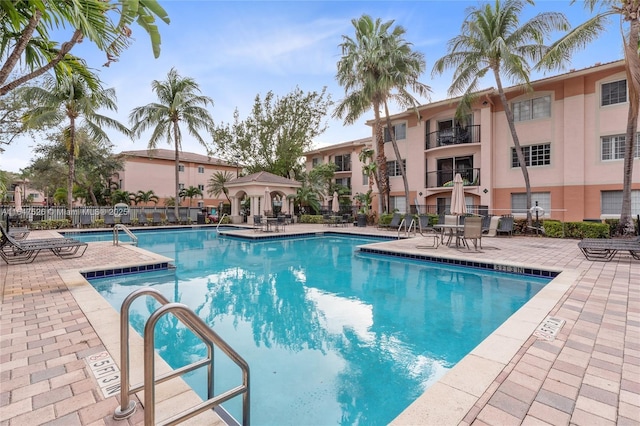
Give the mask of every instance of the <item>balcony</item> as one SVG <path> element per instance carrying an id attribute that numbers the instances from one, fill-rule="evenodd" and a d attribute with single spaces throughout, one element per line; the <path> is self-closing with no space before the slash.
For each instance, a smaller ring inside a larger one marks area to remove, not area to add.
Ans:
<path id="1" fill-rule="evenodd" d="M 473 143 L 480 143 L 480 125 L 470 125 L 465 128 L 457 126 L 453 128 L 431 132 L 426 135 L 426 150 L 438 147 L 449 146 L 460 144 Z"/>
<path id="2" fill-rule="evenodd" d="M 460 173 L 461 177 L 462 177 L 464 186 L 480 186 L 480 168 L 466 168 L 464 169 L 452 170 L 428 172 L 427 175 L 427 188 L 446 187 L 453 187 L 453 179 L 456 173 Z"/>

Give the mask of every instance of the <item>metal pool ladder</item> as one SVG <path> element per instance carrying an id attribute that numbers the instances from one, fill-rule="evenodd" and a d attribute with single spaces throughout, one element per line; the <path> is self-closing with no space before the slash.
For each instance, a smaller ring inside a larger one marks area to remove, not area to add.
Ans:
<path id="1" fill-rule="evenodd" d="M 136 246 L 138 245 L 138 239 L 125 225 L 121 224 L 115 224 L 113 228 L 113 245 L 118 245 L 120 244 L 119 237 L 119 231 L 121 230 L 125 232 L 131 239 L 133 241 L 129 244 Z"/>
<path id="2" fill-rule="evenodd" d="M 219 409 L 218 414 L 229 415 L 219 405 L 224 402 L 242 394 L 243 398 L 242 411 L 242 425 L 248 426 L 250 418 L 249 375 L 249 366 L 242 357 L 238 354 L 200 318 L 184 304 L 170 302 L 158 291 L 152 288 L 143 288 L 133 292 L 125 298 L 122 304 L 120 314 L 121 358 L 121 406 L 114 411 L 114 419 L 119 420 L 126 419 L 135 412 L 136 404 L 129 396 L 144 389 L 144 426 L 155 426 L 155 385 L 169 380 L 207 365 L 208 388 L 208 399 L 157 424 L 174 425 L 210 409 Z M 156 377 L 155 368 L 154 332 L 156 325 L 160 318 L 168 313 L 172 314 L 182 322 L 208 346 L 208 357 Z M 141 296 L 153 296 L 162 306 L 152 313 L 144 328 L 144 383 L 130 386 L 129 343 L 129 309 L 134 300 Z M 214 347 L 218 347 L 242 370 L 242 384 L 219 395 L 214 397 Z M 235 420 L 228 415 L 230 421 Z"/>
<path id="3" fill-rule="evenodd" d="M 218 222 L 216 228 L 216 230 L 217 232 L 220 225 L 224 219 L 227 215 L 228 214 L 224 213 Z"/>

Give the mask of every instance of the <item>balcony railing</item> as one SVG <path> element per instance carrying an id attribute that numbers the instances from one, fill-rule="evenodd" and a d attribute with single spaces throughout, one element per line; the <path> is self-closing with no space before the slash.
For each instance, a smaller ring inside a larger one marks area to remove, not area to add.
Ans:
<path id="1" fill-rule="evenodd" d="M 464 186 L 476 186 L 480 185 L 480 168 L 467 168 L 455 170 L 439 171 L 427 172 L 427 188 L 446 187 L 453 186 L 453 179 L 456 173 L 460 173 L 461 177 L 462 177 Z"/>
<path id="2" fill-rule="evenodd" d="M 438 147 L 469 143 L 480 143 L 480 125 L 470 125 L 465 128 L 460 127 L 456 127 L 444 130 L 435 131 L 427 134 L 426 141 L 426 145 L 425 149 L 429 149 Z"/>

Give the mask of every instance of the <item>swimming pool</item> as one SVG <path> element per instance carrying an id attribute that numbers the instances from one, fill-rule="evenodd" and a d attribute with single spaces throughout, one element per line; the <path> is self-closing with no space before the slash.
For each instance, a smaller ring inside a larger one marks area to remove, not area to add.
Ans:
<path id="1" fill-rule="evenodd" d="M 356 247 L 376 239 L 330 235 L 253 242 L 216 236 L 215 230 L 139 232 L 139 246 L 175 259 L 176 269 L 91 281 L 94 286 L 117 310 L 125 296 L 140 287 L 152 285 L 171 299 L 187 304 L 212 326 L 251 366 L 252 423 L 257 425 L 306 424 L 310 425 L 343 424 L 387 424 L 440 377 L 541 289 L 548 280 L 482 270 L 435 264 L 356 252 Z M 171 366 L 178 367 L 204 354 L 205 349 L 190 332 L 174 322 L 163 321 L 156 337 L 158 351 Z M 216 388 L 222 390 L 237 385 L 239 373 L 220 356 Z M 139 331 L 154 308 L 148 300 L 135 302 L 131 317 L 134 328 Z M 205 395 L 206 384 L 203 376 L 194 373 L 184 378 L 201 396 Z M 240 403 L 224 405 L 233 415 L 238 416 Z"/>

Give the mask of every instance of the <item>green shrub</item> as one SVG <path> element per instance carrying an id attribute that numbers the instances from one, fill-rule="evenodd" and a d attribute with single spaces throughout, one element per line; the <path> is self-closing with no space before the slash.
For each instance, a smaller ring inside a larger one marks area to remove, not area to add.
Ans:
<path id="1" fill-rule="evenodd" d="M 92 226 L 98 228 L 104 227 L 105 226 L 105 222 L 104 219 L 96 219 L 92 222 Z"/>
<path id="2" fill-rule="evenodd" d="M 300 223 L 321 224 L 323 223 L 323 219 L 322 215 L 308 215 L 304 214 L 306 215 L 301 215 L 300 219 Z"/>
<path id="3" fill-rule="evenodd" d="M 575 238 L 579 239 L 588 238 L 609 238 L 609 225 L 605 223 L 585 222 L 564 222 L 564 238 Z M 545 220 L 543 224 L 546 236 L 556 238 L 563 238 L 563 222 L 552 220 Z"/>

